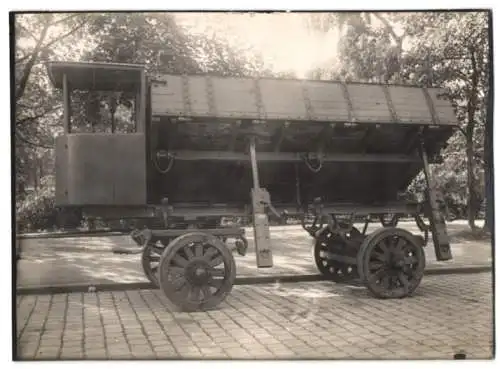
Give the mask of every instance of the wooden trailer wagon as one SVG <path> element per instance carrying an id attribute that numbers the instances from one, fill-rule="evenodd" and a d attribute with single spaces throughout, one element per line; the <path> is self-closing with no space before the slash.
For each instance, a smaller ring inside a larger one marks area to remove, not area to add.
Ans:
<path id="1" fill-rule="evenodd" d="M 167 75 L 148 77 L 143 66 L 118 64 L 53 62 L 47 66 L 54 87 L 62 89 L 64 100 L 64 133 L 56 138 L 56 201 L 60 209 L 77 211 L 80 216 L 138 220 L 137 227 L 132 233 L 146 276 L 162 290 L 170 301 L 185 310 L 209 309 L 221 303 L 232 289 L 236 274 L 233 250 L 245 255 L 247 240 L 241 226 L 223 226 L 220 220 L 226 217 L 249 217 L 253 223 L 256 260 L 259 269 L 274 266 L 268 219 L 290 216 L 301 217 L 304 229 L 315 239 L 314 258 L 319 271 L 334 282 L 358 277 L 377 298 L 400 298 L 411 294 L 421 282 L 425 266 L 424 248 L 430 234 L 438 261 L 452 258 L 445 222 L 439 211 L 429 171 L 457 124 L 451 103 L 443 98 L 439 89 L 410 86 L 281 79 L 220 78 L 203 75 Z M 76 133 L 72 125 L 72 95 L 78 91 L 118 91 L 132 102 L 134 129 L 126 133 L 116 132 L 114 120 L 104 133 Z M 425 174 L 428 190 L 425 203 L 410 203 L 399 196 L 422 169 Z M 422 234 L 413 234 L 396 226 L 400 216 L 413 216 Z M 375 219 L 382 227 L 366 235 L 367 223 Z M 356 229 L 353 221 L 366 221 L 364 229 Z"/>

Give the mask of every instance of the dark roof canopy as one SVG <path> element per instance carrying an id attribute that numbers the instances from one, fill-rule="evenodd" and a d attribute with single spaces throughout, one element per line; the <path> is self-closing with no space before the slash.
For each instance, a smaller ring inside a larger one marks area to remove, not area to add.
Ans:
<path id="1" fill-rule="evenodd" d="M 55 88 L 63 88 L 63 75 L 66 74 L 70 85 L 72 89 L 87 90 L 114 91 L 135 91 L 139 89 L 141 85 L 141 77 L 144 70 L 144 66 L 135 64 L 107 63 L 95 62 L 50 62 L 47 66 L 49 77 Z"/>

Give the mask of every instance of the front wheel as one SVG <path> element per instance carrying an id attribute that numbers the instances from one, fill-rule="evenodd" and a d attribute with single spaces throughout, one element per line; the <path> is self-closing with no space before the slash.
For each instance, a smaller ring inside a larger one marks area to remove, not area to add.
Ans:
<path id="1" fill-rule="evenodd" d="M 173 240 L 167 247 L 161 257 L 159 279 L 161 288 L 169 300 L 178 307 L 185 311 L 202 311 L 211 309 L 223 302 L 232 289 L 236 276 L 236 266 L 232 253 L 228 248 L 219 238 L 207 233 L 197 232 L 191 232 L 183 235 Z"/>

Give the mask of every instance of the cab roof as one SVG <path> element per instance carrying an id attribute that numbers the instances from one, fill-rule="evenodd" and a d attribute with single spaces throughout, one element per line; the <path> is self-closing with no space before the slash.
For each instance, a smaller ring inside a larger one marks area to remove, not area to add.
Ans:
<path id="1" fill-rule="evenodd" d="M 140 88 L 142 76 L 145 70 L 144 66 L 139 64 L 110 63 L 106 62 L 49 62 L 47 65 L 48 74 L 52 84 L 57 88 L 63 88 L 63 75 L 66 74 L 70 85 L 72 89 L 83 90 L 118 91 L 136 91 Z"/>

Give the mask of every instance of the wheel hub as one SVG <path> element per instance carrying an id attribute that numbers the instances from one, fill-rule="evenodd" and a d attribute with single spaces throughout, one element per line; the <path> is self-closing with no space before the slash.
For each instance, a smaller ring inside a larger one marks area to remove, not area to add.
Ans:
<path id="1" fill-rule="evenodd" d="M 210 275 L 209 268 L 210 268 L 209 264 L 203 261 L 199 260 L 195 260 L 190 263 L 186 266 L 186 277 L 190 283 L 198 286 L 206 284 L 208 279 Z"/>
<path id="2" fill-rule="evenodd" d="M 389 262 L 388 260 L 387 266 L 393 269 L 402 269 L 404 266 L 404 258 L 402 255 L 396 254 L 393 253 L 390 257 Z"/>

